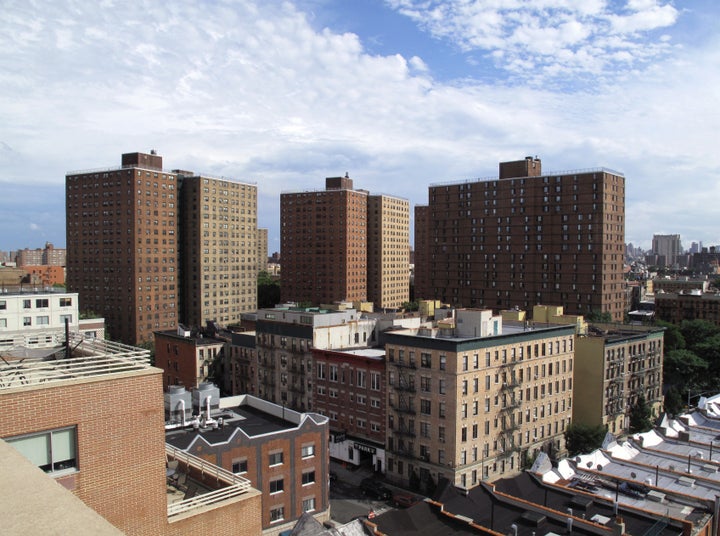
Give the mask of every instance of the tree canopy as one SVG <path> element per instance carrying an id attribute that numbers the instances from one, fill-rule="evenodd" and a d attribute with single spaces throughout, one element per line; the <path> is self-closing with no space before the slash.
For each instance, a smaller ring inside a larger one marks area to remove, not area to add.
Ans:
<path id="1" fill-rule="evenodd" d="M 605 426 L 601 425 L 594 426 L 581 423 L 571 423 L 565 431 L 566 447 L 570 456 L 588 453 L 602 446 L 603 441 L 607 431 Z"/>

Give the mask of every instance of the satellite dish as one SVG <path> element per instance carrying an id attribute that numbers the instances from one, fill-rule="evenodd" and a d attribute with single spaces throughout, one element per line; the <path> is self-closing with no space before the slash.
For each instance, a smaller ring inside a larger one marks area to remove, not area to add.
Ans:
<path id="1" fill-rule="evenodd" d="M 636 473 L 635 472 L 631 472 L 631 476 L 633 479 L 637 477 Z"/>
<path id="2" fill-rule="evenodd" d="M 592 461 L 588 461 L 586 465 L 587 465 L 588 468 L 591 468 L 593 464 L 593 462 Z"/>
<path id="3" fill-rule="evenodd" d="M 597 466 L 597 470 L 600 471 L 602 470 L 602 465 L 598 464 Z"/>

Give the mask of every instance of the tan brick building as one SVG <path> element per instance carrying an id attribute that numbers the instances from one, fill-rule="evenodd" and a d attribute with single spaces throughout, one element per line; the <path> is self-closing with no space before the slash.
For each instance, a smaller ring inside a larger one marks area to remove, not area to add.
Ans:
<path id="1" fill-rule="evenodd" d="M 326 190 L 285 193 L 281 194 L 281 249 L 282 253 L 281 294 L 284 301 L 306 302 L 317 305 L 334 303 L 339 301 L 360 302 L 372 299 L 376 307 L 395 308 L 409 299 L 409 205 L 406 200 L 384 195 L 371 195 L 366 191 L 353 189 L 353 180 L 347 177 L 326 178 Z"/>
<path id="2" fill-rule="evenodd" d="M 257 261 L 258 271 L 268 271 L 268 260 L 269 256 L 268 249 L 268 229 L 264 228 L 258 228 L 257 245 Z"/>
<path id="3" fill-rule="evenodd" d="M 415 251 L 419 259 L 429 259 L 428 274 L 416 268 L 416 298 L 437 299 L 455 306 L 491 308 L 497 310 L 517 307 L 526 310 L 539 303 L 561 304 L 569 313 L 609 312 L 614 320 L 622 320 L 624 309 L 624 287 L 623 280 L 625 209 L 625 179 L 622 174 L 606 169 L 567 171 L 542 175 L 540 159 L 528 157 L 524 160 L 500 163 L 499 180 L 474 180 L 430 186 L 425 228 L 416 233 Z"/>
<path id="4" fill-rule="evenodd" d="M 26 360 L 20 365 L 0 365 L 0 410 L 4 416 L 0 425 L 0 437 L 113 525 L 128 535 L 196 534 L 201 529 L 217 534 L 242 534 L 254 536 L 260 533 L 261 495 L 245 480 L 197 458 L 183 457 L 180 467 L 208 491 L 208 495 L 199 494 L 190 501 L 169 502 L 166 462 L 174 457 L 164 443 L 161 371 L 148 365 L 149 352 L 106 341 L 92 341 L 73 337 L 73 358 L 47 362 Z M 8 495 L 2 499 L 5 504 L 14 502 L 14 496 Z M 35 533 L 37 527 L 28 525 L 25 534 Z M 16 505 L 19 516 L 25 505 Z"/>
<path id="5" fill-rule="evenodd" d="M 79 294 L 81 311 L 94 311 L 105 318 L 108 334 L 112 339 L 134 344 L 152 340 L 154 330 L 175 328 L 178 321 L 178 222 L 177 176 L 162 169 L 162 157 L 154 153 L 123 153 L 121 168 L 72 172 L 66 174 L 67 289 Z"/>
<path id="6" fill-rule="evenodd" d="M 527 328 L 526 324 L 505 322 L 488 310 L 458 310 L 449 318 L 438 321 L 436 326 L 387 332 L 388 385 L 387 478 L 407 484 L 415 480 L 425 483 L 445 477 L 459 487 L 469 489 L 484 481 L 518 474 L 541 450 L 555 457 L 565 453 L 564 434 L 572 413 L 574 325 Z"/>
<path id="7" fill-rule="evenodd" d="M 177 170 L 182 200 L 180 219 L 182 241 L 181 262 L 183 269 L 183 291 L 181 303 L 181 318 L 183 323 L 189 326 L 205 326 L 208 321 L 214 321 L 224 326 L 239 322 L 242 312 L 254 311 L 257 307 L 258 240 L 257 221 L 257 186 L 253 184 L 195 175 L 190 172 Z"/>
<path id="8" fill-rule="evenodd" d="M 663 329 L 632 325 L 596 324 L 590 326 L 586 334 L 577 337 L 575 352 L 574 387 L 582 396 L 576 396 L 573 408 L 573 421 L 586 424 L 607 426 L 608 431 L 616 435 L 623 435 L 629 431 L 630 411 L 641 395 L 650 407 L 654 418 L 662 412 L 663 400 L 662 384 L 663 380 L 664 337 Z"/>
<path id="9" fill-rule="evenodd" d="M 409 301 L 410 276 L 409 271 L 409 203 L 406 199 L 385 195 L 369 195 L 368 201 L 368 299 L 379 309 L 396 309 L 401 307 L 403 303 Z"/>

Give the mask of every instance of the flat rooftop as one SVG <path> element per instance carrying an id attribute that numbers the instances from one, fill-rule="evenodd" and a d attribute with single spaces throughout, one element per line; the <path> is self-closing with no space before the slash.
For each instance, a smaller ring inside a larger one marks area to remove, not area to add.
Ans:
<path id="1" fill-rule="evenodd" d="M 171 445 L 182 450 L 189 448 L 194 442 L 200 438 L 211 445 L 227 443 L 235 433 L 241 433 L 251 438 L 297 428 L 297 423 L 267 413 L 260 409 L 246 405 L 222 409 L 212 413 L 212 419 L 222 418 L 222 425 L 215 428 L 211 427 L 195 429 L 191 427 L 166 431 L 166 442 Z"/>

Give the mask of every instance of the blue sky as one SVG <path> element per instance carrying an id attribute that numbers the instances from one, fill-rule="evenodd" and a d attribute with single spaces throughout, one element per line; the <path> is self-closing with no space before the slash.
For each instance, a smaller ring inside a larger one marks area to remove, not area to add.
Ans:
<path id="1" fill-rule="evenodd" d="M 198 1 L 148 2 L 101 0 L 8 1 L 3 4 L 0 43 L 0 249 L 35 248 L 49 241 L 64 247 L 64 175 L 71 170 L 118 166 L 121 153 L 157 149 L 167 169 L 178 168 L 258 183 L 260 226 L 269 228 L 269 251 L 279 250 L 279 196 L 282 191 L 324 188 L 324 177 L 349 173 L 358 188 L 409 198 L 411 206 L 427 203 L 427 186 L 434 183 L 497 176 L 497 162 L 538 155 L 546 172 L 607 166 L 626 175 L 626 241 L 649 248 L 653 233 L 680 233 L 685 247 L 698 240 L 707 245 L 720 244 L 720 153 L 717 149 L 720 115 L 720 2 L 705 1 L 606 0 L 396 0 Z"/>

